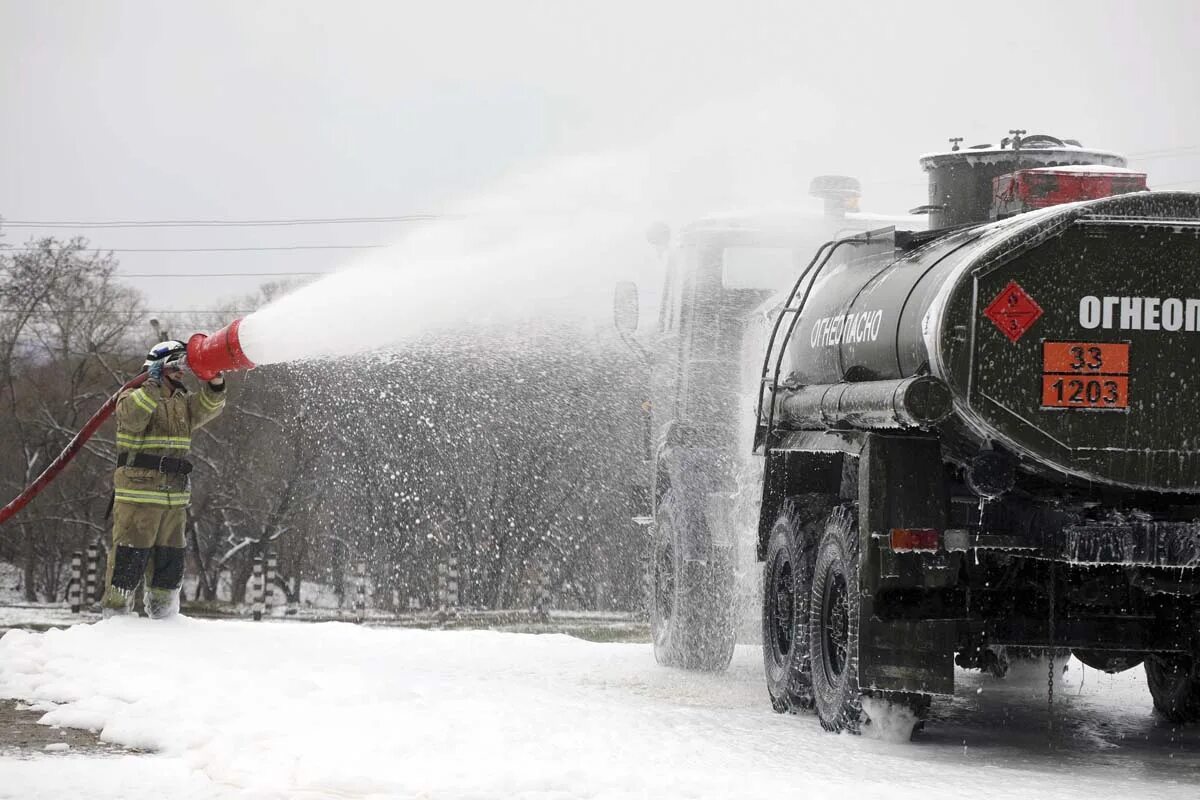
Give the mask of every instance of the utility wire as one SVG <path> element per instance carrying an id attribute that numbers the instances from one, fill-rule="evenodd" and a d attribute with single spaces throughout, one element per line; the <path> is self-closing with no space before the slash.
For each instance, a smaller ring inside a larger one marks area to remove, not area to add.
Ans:
<path id="1" fill-rule="evenodd" d="M 361 224 L 380 223 L 414 223 L 445 219 L 459 219 L 462 215 L 452 215 L 427 213 L 423 214 L 346 217 L 251 219 L 108 220 L 6 220 L 0 217 L 0 227 L 43 228 L 138 228 L 201 227 L 264 227 L 287 226 Z M 1163 148 L 1127 154 L 1130 159 L 1147 159 L 1181 154 L 1200 153 L 1200 144 L 1171 148 Z M 868 182 L 874 185 L 906 183 L 907 179 Z M 299 249 L 335 248 L 340 246 L 314 246 Z M 352 247 L 357 248 L 366 246 L 357 245 Z"/>
<path id="2" fill-rule="evenodd" d="M 116 272 L 112 274 L 114 278 L 201 278 L 264 277 L 315 276 L 333 274 L 332 271 L 274 271 L 272 272 L 222 272 L 200 273 L 134 273 Z"/>
<path id="3" fill-rule="evenodd" d="M 88 247 L 87 250 L 116 253 L 186 253 L 231 252 L 288 251 L 319 250 L 342 250 L 381 249 L 389 246 L 384 244 L 353 244 L 351 245 L 304 245 L 270 246 L 212 247 L 184 248 L 120 248 Z M 3 249 L 8 252 L 41 252 L 42 248 L 30 247 L 12 247 Z"/>
<path id="4" fill-rule="evenodd" d="M 1200 155 L 1200 145 L 1175 148 L 1152 150 L 1127 154 L 1126 157 L 1131 160 L 1154 160 L 1178 155 L 1195 154 Z M 896 185 L 909 186 L 922 186 L 926 185 L 924 181 L 915 181 L 908 179 L 895 178 L 897 179 L 873 180 L 862 180 L 863 185 L 870 186 Z M 1167 185 L 1178 185 L 1176 184 L 1163 184 Z"/>
<path id="5" fill-rule="evenodd" d="M 1196 145 L 1177 148 L 1154 150 L 1137 153 L 1128 154 L 1127 158 L 1136 159 L 1145 159 L 1160 158 L 1193 153 L 1200 153 L 1200 145 Z"/>
<path id="6" fill-rule="evenodd" d="M 236 315 L 244 315 L 253 313 L 253 310 L 223 310 L 201 309 L 152 310 L 134 312 L 128 311 L 107 311 L 93 310 L 93 311 L 41 309 L 30 310 L 26 309 L 8 309 L 0 308 L 0 313 L 38 314 L 38 315 L 68 313 L 80 316 L 133 316 L 138 318 L 169 314 L 205 314 L 226 316 L 231 314 Z"/>
<path id="7" fill-rule="evenodd" d="M 1151 189 L 1157 189 L 1167 187 L 1179 186 L 1191 184 L 1200 184 L 1200 177 L 1191 179 L 1166 183 L 1158 183 L 1151 181 Z"/>
<path id="8" fill-rule="evenodd" d="M 160 220 L 0 220 L 0 227 L 45 228 L 158 228 L 181 227 L 261 227 L 379 223 L 416 223 L 456 217 L 438 214 L 404 215 L 364 217 L 263 219 L 231 220 L 198 219 Z"/>

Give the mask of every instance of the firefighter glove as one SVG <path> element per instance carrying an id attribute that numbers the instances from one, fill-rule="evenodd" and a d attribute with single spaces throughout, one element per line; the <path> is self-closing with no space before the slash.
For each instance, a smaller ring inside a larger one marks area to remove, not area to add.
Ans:
<path id="1" fill-rule="evenodd" d="M 147 369 L 147 382 L 157 385 L 161 385 L 163 378 L 164 363 L 161 359 L 150 363 Z"/>

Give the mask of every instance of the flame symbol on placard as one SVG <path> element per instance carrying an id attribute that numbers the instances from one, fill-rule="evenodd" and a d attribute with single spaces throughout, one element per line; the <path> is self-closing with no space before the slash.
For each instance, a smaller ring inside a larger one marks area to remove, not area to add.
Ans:
<path id="1" fill-rule="evenodd" d="M 1044 312 L 1028 293 L 1016 281 L 1011 281 L 995 298 L 983 312 L 1011 342 L 1015 343 L 1032 327 Z"/>

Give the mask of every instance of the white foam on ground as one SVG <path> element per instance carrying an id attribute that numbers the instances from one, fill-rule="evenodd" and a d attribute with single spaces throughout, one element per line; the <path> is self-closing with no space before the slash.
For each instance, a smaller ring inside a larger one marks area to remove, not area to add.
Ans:
<path id="1" fill-rule="evenodd" d="M 174 800 L 213 800 L 231 796 L 229 788 L 209 781 L 180 758 L 138 755 L 97 757 L 69 754 L 35 759 L 0 759 L 0 800 L 63 800 L 67 798 L 127 798 L 150 797 Z"/>
<path id="2" fill-rule="evenodd" d="M 862 727 L 862 735 L 878 740 L 896 743 L 908 742 L 918 721 L 917 715 L 905 706 L 893 703 L 883 699 L 868 697 L 861 702 L 869 723 Z"/>
<path id="3" fill-rule="evenodd" d="M 0 639 L 0 695 L 33 701 L 51 723 L 95 728 L 105 741 L 156 749 L 155 756 L 86 760 L 73 754 L 30 761 L 0 760 L 0 797 L 136 796 L 205 797 L 667 798 L 851 797 L 900 799 L 961 798 L 963 787 L 985 785 L 1012 797 L 1195 797 L 1199 772 L 1194 743 L 1157 727 L 1137 672 L 1088 680 L 1088 690 L 1060 699 L 1065 731 L 1074 718 L 1123 724 L 1117 754 L 1074 738 L 1050 752 L 1033 723 L 1022 722 L 1007 733 L 1004 712 L 955 711 L 964 718 L 930 724 L 915 744 L 899 745 L 825 733 L 811 716 L 775 716 L 766 702 L 759 649 L 740 646 L 728 674 L 694 674 L 655 666 L 648 645 L 594 644 L 561 636 L 365 628 L 339 623 L 304 625 L 220 621 L 120 619 L 41 634 L 12 631 Z M 1018 707 L 1016 719 L 1041 720 L 1044 697 Z M 964 703 L 977 702 L 968 684 Z"/>

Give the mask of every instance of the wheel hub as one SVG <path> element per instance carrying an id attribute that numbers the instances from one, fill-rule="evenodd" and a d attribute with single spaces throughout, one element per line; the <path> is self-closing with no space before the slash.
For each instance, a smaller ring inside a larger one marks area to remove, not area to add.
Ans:
<path id="1" fill-rule="evenodd" d="M 664 622 L 669 621 L 673 615 L 674 610 L 675 588 L 674 557 L 673 548 L 668 542 L 659 550 L 655 566 L 655 585 L 656 607 L 660 616 Z"/>
<path id="2" fill-rule="evenodd" d="M 791 562 L 780 557 L 773 566 L 769 597 L 773 653 L 777 663 L 782 663 L 790 653 L 793 641 L 795 607 L 794 578 Z"/>
<path id="3" fill-rule="evenodd" d="M 849 647 L 849 617 L 847 585 L 845 576 L 839 572 L 834 572 L 825 583 L 824 594 L 822 627 L 823 645 L 823 665 L 827 675 L 835 684 L 845 672 Z"/>

